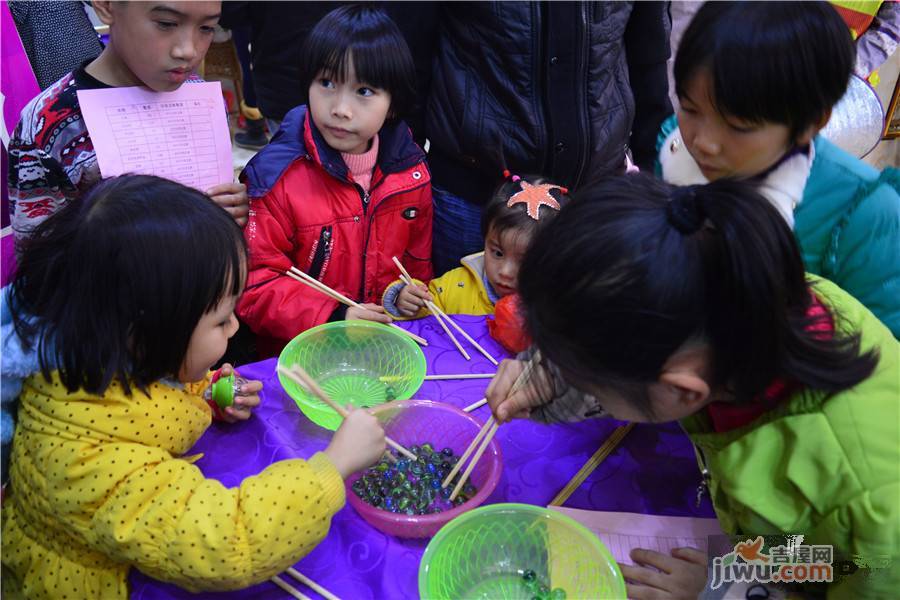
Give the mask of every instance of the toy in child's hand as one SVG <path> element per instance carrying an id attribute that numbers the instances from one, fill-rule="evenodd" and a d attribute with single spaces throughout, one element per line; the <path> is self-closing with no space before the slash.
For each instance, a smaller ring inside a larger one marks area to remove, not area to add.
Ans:
<path id="1" fill-rule="evenodd" d="M 245 408 L 248 410 L 258 404 L 258 400 L 254 402 L 246 402 L 239 406 L 235 406 L 235 397 L 241 396 L 249 400 L 259 390 L 247 390 L 244 385 L 255 383 L 242 377 L 228 365 L 214 371 L 210 378 L 210 385 L 207 389 L 205 396 L 208 403 L 212 409 L 216 419 L 230 420 L 229 417 L 235 415 L 226 411 L 230 407 L 234 407 L 233 411 Z"/>
<path id="2" fill-rule="evenodd" d="M 394 465 L 383 459 L 374 466 L 366 470 L 362 476 L 351 485 L 354 493 L 366 503 L 382 510 L 409 515 L 422 515 L 439 513 L 464 503 L 478 492 L 472 484 L 466 484 L 461 492 L 454 500 L 450 501 L 451 487 L 441 488 L 441 482 L 459 459 L 449 447 L 437 452 L 429 442 L 418 446 L 413 446 L 409 449 L 418 457 L 415 462 L 397 454 Z"/>
<path id="3" fill-rule="evenodd" d="M 494 318 L 487 321 L 490 335 L 506 349 L 513 353 L 518 353 L 527 349 L 531 344 L 531 337 L 527 334 L 524 319 L 524 311 L 519 294 L 511 294 L 502 298 L 496 303 Z"/>

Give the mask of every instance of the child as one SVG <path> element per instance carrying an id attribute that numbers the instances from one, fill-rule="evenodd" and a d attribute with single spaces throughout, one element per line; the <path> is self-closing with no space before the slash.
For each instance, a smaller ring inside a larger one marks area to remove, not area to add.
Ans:
<path id="1" fill-rule="evenodd" d="M 290 110 L 270 144 L 252 159 L 243 174 L 251 199 L 251 217 L 245 233 L 250 253 L 248 287 L 238 306 L 238 314 L 256 334 L 260 355 L 274 355 L 299 332 L 331 320 L 364 319 L 387 323 L 392 319 L 377 304 L 386 286 L 397 277 L 392 257 L 398 256 L 413 276 L 427 280 L 431 275 L 430 253 L 432 213 L 430 179 L 423 153 L 400 118 L 414 100 L 414 67 L 409 51 L 395 24 L 381 11 L 358 5 L 346 5 L 327 14 L 309 34 L 302 57 L 303 80 L 309 91 L 309 105 Z M 363 309 L 348 308 L 284 274 L 293 265 L 347 296 L 363 303 Z"/>
<path id="2" fill-rule="evenodd" d="M 678 184 L 704 183 L 727 177 L 753 180 L 794 229 L 807 270 L 832 280 L 861 301 L 900 338 L 900 171 L 887 168 L 881 173 L 815 134 L 828 122 L 833 107 L 844 94 L 853 65 L 854 47 L 846 25 L 832 7 L 824 2 L 709 2 L 699 10 L 685 33 L 677 53 L 674 71 L 680 106 L 677 117 L 664 124 L 659 158 L 664 180 Z"/>
<path id="3" fill-rule="evenodd" d="M 522 178 L 507 173 L 508 178 L 497 190 L 482 212 L 481 227 L 485 250 L 462 258 L 462 265 L 431 281 L 427 288 L 418 280 L 416 286 L 407 286 L 398 281 L 385 290 L 383 305 L 392 316 L 409 318 L 426 315 L 425 300 L 432 301 L 445 312 L 455 314 L 488 315 L 494 313 L 495 306 L 500 299 L 516 293 L 519 266 L 531 239 L 537 230 L 551 220 L 568 200 L 566 188 L 554 185 L 539 177 L 529 176 Z"/>
<path id="4" fill-rule="evenodd" d="M 191 456 L 184 456 L 211 423 L 211 410 L 204 398 L 208 368 L 219 360 L 238 325 L 232 311 L 244 284 L 246 252 L 241 231 L 232 218 L 200 192 L 151 175 L 107 179 L 45 221 L 26 244 L 14 283 L 3 292 L 3 394 L 13 388 L 20 404 L 12 451 L 10 485 L 2 509 L 3 588 L 14 597 L 128 598 L 126 575 L 132 566 L 153 577 L 193 590 L 237 589 L 268 579 L 308 553 L 327 533 L 331 516 L 344 505 L 343 477 L 374 462 L 384 450 L 384 434 L 374 417 L 363 411 L 351 411 L 325 451 L 307 460 L 279 461 L 232 490 L 203 476 Z M 229 420 L 247 419 L 259 400 L 260 382 L 247 382 L 227 412 Z"/>
<path id="5" fill-rule="evenodd" d="M 213 29 L 219 16 L 221 2 L 168 2 L 164 3 L 95 1 L 92 5 L 100 19 L 110 27 L 109 43 L 100 55 L 53 84 L 36 97 L 23 109 L 21 119 L 8 145 L 10 162 L 9 189 L 12 224 L 17 247 L 41 221 L 99 181 L 100 173 L 91 138 L 82 117 L 77 95 L 77 90 L 132 86 L 145 86 L 157 92 L 177 90 L 185 80 L 198 81 L 193 72 L 200 65 L 212 39 Z M 241 224 L 246 223 L 248 199 L 243 184 L 224 181 L 206 192 Z"/>
<path id="6" fill-rule="evenodd" d="M 730 181 L 680 188 L 639 175 L 616 178 L 572 203 L 534 240 L 521 267 L 520 287 L 528 328 L 550 369 L 539 368 L 541 386 L 528 386 L 505 402 L 505 395 L 522 362 L 505 361 L 486 394 L 498 420 L 527 415 L 546 421 L 573 421 L 600 414 L 636 422 L 680 421 L 695 445 L 721 527 L 733 535 L 804 534 L 804 544 L 832 544 L 835 552 L 869 566 L 900 559 L 900 471 L 900 404 L 900 347 L 887 328 L 850 295 L 828 281 L 806 274 L 792 233 L 774 208 L 748 185 Z M 669 556 L 639 549 L 631 557 L 661 571 L 623 566 L 630 598 L 696 597 L 706 578 L 706 556 L 680 549 Z M 867 569 L 838 581 L 837 566 L 830 597 L 891 597 L 899 588 L 898 571 Z"/>

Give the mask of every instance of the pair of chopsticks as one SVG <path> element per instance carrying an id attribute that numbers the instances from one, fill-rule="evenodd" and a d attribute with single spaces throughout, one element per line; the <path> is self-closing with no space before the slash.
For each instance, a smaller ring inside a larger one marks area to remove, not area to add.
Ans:
<path id="1" fill-rule="evenodd" d="M 442 483 L 442 488 L 446 488 L 459 471 L 463 464 L 474 451 L 475 453 L 450 495 L 450 501 L 454 501 L 465 484 L 499 427 L 492 415 L 484 424 L 472 442 Z M 540 351 L 536 351 L 517 378 L 506 395 L 507 399 L 512 396 L 528 383 L 535 367 L 540 360 Z M 486 402 L 486 398 L 471 406 L 480 405 Z"/>
<path id="2" fill-rule="evenodd" d="M 323 597 L 329 600 L 340 600 L 338 597 L 293 568 L 289 567 L 286 571 L 290 576 L 312 589 Z M 300 592 L 280 577 L 276 575 L 269 580 L 293 597 L 299 600 L 312 600 L 307 596 Z"/>
<path id="3" fill-rule="evenodd" d="M 286 275 L 330 297 L 338 302 L 347 306 L 363 309 L 361 305 L 297 268 L 292 266 L 289 270 L 285 271 Z M 393 323 L 389 324 L 413 339 L 420 344 L 426 346 L 428 345 L 427 340 L 408 331 L 400 327 Z"/>
<path id="4" fill-rule="evenodd" d="M 550 503 L 550 506 L 562 506 L 565 502 L 586 479 L 599 465 L 617 446 L 621 441 L 630 431 L 634 427 L 634 423 L 629 423 L 625 425 L 617 427 L 601 446 L 589 459 Z"/>
<path id="5" fill-rule="evenodd" d="M 295 364 L 291 367 L 285 367 L 279 364 L 276 370 L 284 375 L 299 385 L 303 386 L 310 391 L 323 402 L 344 418 L 348 416 L 348 411 L 342 407 L 329 397 L 326 393 L 306 371 L 300 366 Z M 408 459 L 415 461 L 418 457 L 395 441 L 388 437 L 385 437 L 386 443 Z"/>
<path id="6" fill-rule="evenodd" d="M 433 315 L 462 355 L 466 360 L 470 360 L 470 356 L 460 344 L 447 325 L 447 322 L 462 335 L 470 344 L 491 361 L 494 365 L 498 365 L 498 361 L 481 346 L 463 329 L 454 321 L 439 307 L 430 301 L 426 301 L 426 307 Z M 412 278 L 403 266 L 396 256 L 392 258 L 401 273 L 401 279 L 406 285 L 410 286 L 414 285 Z"/>

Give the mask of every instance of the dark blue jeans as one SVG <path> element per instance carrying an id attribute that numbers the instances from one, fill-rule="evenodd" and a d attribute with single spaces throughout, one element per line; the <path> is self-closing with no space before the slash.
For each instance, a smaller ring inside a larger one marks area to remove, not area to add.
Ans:
<path id="1" fill-rule="evenodd" d="M 434 208 L 433 227 L 432 258 L 435 276 L 439 276 L 460 265 L 460 260 L 463 256 L 480 251 L 485 247 L 481 232 L 481 206 L 468 201 L 437 187 L 433 187 L 433 204 Z"/>

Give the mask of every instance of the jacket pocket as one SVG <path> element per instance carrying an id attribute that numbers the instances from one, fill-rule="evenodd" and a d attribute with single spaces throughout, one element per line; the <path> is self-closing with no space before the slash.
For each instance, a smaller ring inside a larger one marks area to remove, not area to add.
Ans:
<path id="1" fill-rule="evenodd" d="M 310 265 L 308 273 L 312 278 L 321 279 L 325 275 L 333 246 L 333 230 L 332 226 L 326 226 L 321 229 L 319 237 L 313 244 L 310 255 Z"/>

